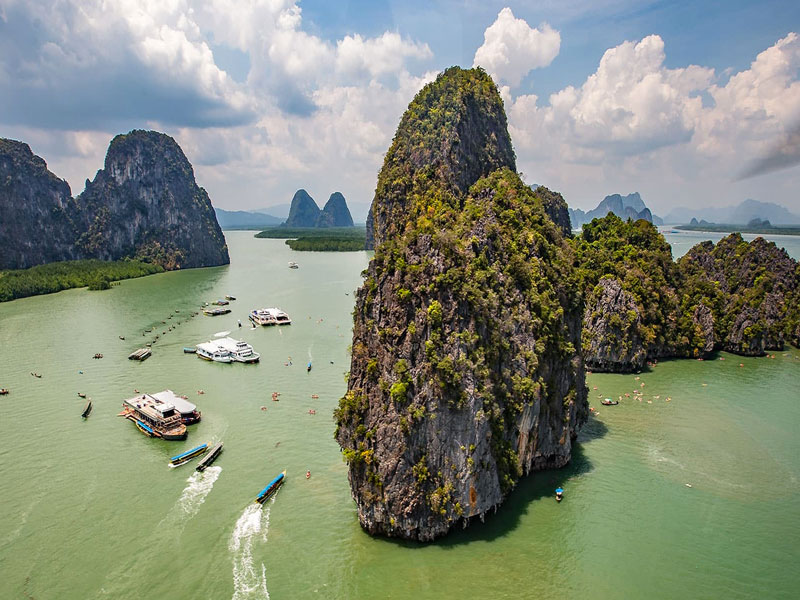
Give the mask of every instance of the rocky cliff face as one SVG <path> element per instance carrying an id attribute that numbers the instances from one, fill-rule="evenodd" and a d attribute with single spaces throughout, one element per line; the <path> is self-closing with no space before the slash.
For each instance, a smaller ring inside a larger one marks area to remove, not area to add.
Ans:
<path id="1" fill-rule="evenodd" d="M 21 269 L 49 262 L 75 259 L 80 255 L 74 244 L 76 234 L 75 221 L 77 209 L 68 184 L 49 171 L 44 160 L 33 154 L 29 146 L 21 142 L 0 138 L 0 269 Z"/>
<path id="2" fill-rule="evenodd" d="M 647 354 L 641 334 L 642 322 L 641 310 L 632 294 L 623 290 L 622 284 L 616 279 L 609 277 L 600 279 L 597 285 L 587 297 L 583 322 L 583 348 L 587 368 L 597 371 L 608 372 L 630 372 L 639 370 L 645 365 Z"/>
<path id="3" fill-rule="evenodd" d="M 587 416 L 586 390 L 580 353 L 581 303 L 568 246 L 560 229 L 548 217 L 543 204 L 511 169 L 513 157 L 501 100 L 491 79 L 482 71 L 451 68 L 422 90 L 407 109 L 382 169 L 372 208 L 376 254 L 368 269 L 365 284 L 357 293 L 351 366 L 347 393 L 336 410 L 337 437 L 349 466 L 349 480 L 362 526 L 371 533 L 428 541 L 446 533 L 453 526 L 497 507 L 522 475 L 537 469 L 562 466 L 569 461 L 573 440 Z"/>
<path id="4" fill-rule="evenodd" d="M 133 257 L 156 263 L 168 269 L 219 265 L 229 263 L 227 247 L 205 190 L 196 185 L 192 168 L 177 143 L 167 135 L 149 131 L 134 131 L 113 138 L 103 168 L 92 181 L 87 181 L 85 191 L 73 201 L 68 185 L 47 170 L 45 162 L 32 154 L 27 145 L 7 140 L 0 140 L 0 233 L 0 241 L 8 250 L 0 253 L 0 268 L 21 268 L 54 261 L 88 258 L 108 260 Z"/>
<path id="5" fill-rule="evenodd" d="M 284 226 L 297 228 L 310 227 L 316 227 L 320 214 L 320 210 L 313 198 L 303 189 L 299 189 L 294 195 L 291 203 L 290 212 Z"/>
<path id="6" fill-rule="evenodd" d="M 87 256 L 108 260 L 131 256 L 155 262 L 169 269 L 229 264 L 229 258 L 225 240 L 206 192 L 196 184 L 192 167 L 179 146 L 171 137 L 157 132 L 136 130 L 124 135 L 118 135 L 111 141 L 104 166 L 77 199 L 80 208 L 84 233 L 78 239 L 78 245 Z"/>
<path id="7" fill-rule="evenodd" d="M 768 350 L 782 350 L 787 336 L 791 341 L 792 320 L 794 299 L 800 286 L 800 279 L 797 262 L 773 243 L 758 237 L 748 244 L 737 232 L 722 239 L 714 246 L 710 241 L 695 245 L 678 263 L 683 278 L 682 293 L 687 297 L 700 299 L 711 306 L 716 347 L 738 354 L 755 356 L 762 355 Z"/>
<path id="8" fill-rule="evenodd" d="M 316 227 L 351 227 L 354 225 L 352 217 L 346 203 L 344 196 L 339 192 L 334 192 L 329 199 L 320 213 L 316 222 Z"/>
<path id="9" fill-rule="evenodd" d="M 410 207 L 407 199 L 430 181 L 439 182 L 443 197 L 441 201 L 447 201 L 454 197 L 464 197 L 470 185 L 482 177 L 503 166 L 515 171 L 515 157 L 507 129 L 507 121 L 501 100 L 486 102 L 478 100 L 484 91 L 476 88 L 482 85 L 471 81 L 471 73 L 454 67 L 445 72 L 446 77 L 440 77 L 435 85 L 424 87 L 401 118 L 394 140 L 387 153 L 377 183 L 376 192 L 367 221 L 367 240 L 373 240 L 376 248 L 386 238 L 396 233 L 396 229 L 414 215 L 405 214 L 406 209 L 412 208 L 417 212 L 429 209 L 416 203 Z M 435 137 L 437 145 L 426 143 Z M 490 80 L 486 84 L 494 87 Z M 424 113 L 424 122 L 420 117 Z"/>

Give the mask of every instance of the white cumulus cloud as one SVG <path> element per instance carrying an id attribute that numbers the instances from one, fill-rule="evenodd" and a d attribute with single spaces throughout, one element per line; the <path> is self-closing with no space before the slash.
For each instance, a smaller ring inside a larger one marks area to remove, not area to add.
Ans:
<path id="1" fill-rule="evenodd" d="M 483 67 L 496 81 L 516 86 L 533 69 L 548 66 L 559 53 L 561 40 L 559 32 L 546 23 L 541 24 L 538 28 L 531 28 L 525 20 L 516 18 L 510 8 L 506 7 L 500 11 L 494 23 L 484 31 L 484 42 L 477 50 L 474 57 L 474 65 Z"/>

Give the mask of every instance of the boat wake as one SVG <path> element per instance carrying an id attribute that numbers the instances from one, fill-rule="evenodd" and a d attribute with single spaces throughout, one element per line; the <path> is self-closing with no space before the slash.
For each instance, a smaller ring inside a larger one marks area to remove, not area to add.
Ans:
<path id="1" fill-rule="evenodd" d="M 188 485 L 183 491 L 177 505 L 180 511 L 188 518 L 195 516 L 221 473 L 222 468 L 218 466 L 207 467 L 204 472 L 194 472 L 187 480 Z"/>
<path id="2" fill-rule="evenodd" d="M 221 472 L 222 468 L 218 466 L 207 467 L 204 472 L 194 472 L 187 480 L 187 484 L 178 500 L 172 509 L 159 524 L 159 530 L 163 530 L 168 525 L 173 528 L 177 524 L 181 530 L 186 523 L 199 512 L 200 508 L 213 487 Z"/>
<path id="3" fill-rule="evenodd" d="M 233 600 L 254 599 L 268 599 L 269 595 L 266 583 L 266 568 L 264 564 L 260 563 L 260 569 L 257 569 L 253 556 L 253 548 L 256 541 L 266 542 L 269 526 L 269 518 L 271 506 L 274 501 L 274 495 L 272 501 L 263 506 L 253 503 L 248 506 L 238 520 L 235 526 L 229 542 L 229 549 L 233 557 L 233 579 L 234 587 Z"/>

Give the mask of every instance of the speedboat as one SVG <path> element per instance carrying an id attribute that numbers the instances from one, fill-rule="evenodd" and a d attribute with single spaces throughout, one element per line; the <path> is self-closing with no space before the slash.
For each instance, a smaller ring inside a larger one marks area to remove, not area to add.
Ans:
<path id="1" fill-rule="evenodd" d="M 299 266 L 296 262 L 292 261 L 291 260 L 288 264 L 288 267 L 294 269 L 300 268 L 299 267 Z"/>
<path id="2" fill-rule="evenodd" d="M 259 493 L 254 501 L 262 505 L 267 500 L 275 493 L 285 480 L 286 471 L 283 471 L 264 488 Z"/>

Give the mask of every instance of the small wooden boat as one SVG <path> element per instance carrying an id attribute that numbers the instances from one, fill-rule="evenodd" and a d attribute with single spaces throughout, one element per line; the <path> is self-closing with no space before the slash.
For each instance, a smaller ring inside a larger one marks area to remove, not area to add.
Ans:
<path id="1" fill-rule="evenodd" d="M 170 461 L 170 465 L 174 467 L 182 465 L 192 459 L 205 453 L 208 449 L 208 444 L 202 444 L 194 448 L 178 455 L 171 457 Z"/>
<path id="2" fill-rule="evenodd" d="M 561 502 L 563 498 L 563 489 L 558 487 L 555 491 L 556 495 L 556 498 L 557 502 Z"/>
<path id="3" fill-rule="evenodd" d="M 78 392 L 80 393 L 77 393 L 78 396 L 82 398 L 86 398 L 86 394 L 84 393 Z"/>
<path id="4" fill-rule="evenodd" d="M 1 388 L 3 389 L 0 389 L 0 395 L 8 395 L 10 392 L 11 391 L 5 388 Z"/>
<path id="5" fill-rule="evenodd" d="M 226 299 L 229 301 L 235 301 L 236 299 L 236 297 L 231 295 L 225 295 L 225 299 Z"/>
<path id="6" fill-rule="evenodd" d="M 620 401 L 616 401 L 609 399 L 611 398 L 607 398 L 603 400 L 602 399 L 601 404 L 607 406 L 618 405 Z"/>
<path id="7" fill-rule="evenodd" d="M 310 361 L 307 366 L 307 372 L 310 372 L 312 368 L 312 364 Z"/>
<path id="8" fill-rule="evenodd" d="M 299 266 L 296 262 L 292 261 L 291 260 L 288 264 L 288 267 L 292 269 L 296 269 L 300 267 Z"/>
<path id="9" fill-rule="evenodd" d="M 283 471 L 264 488 L 259 493 L 254 501 L 262 505 L 267 500 L 275 493 L 285 480 L 286 471 Z"/>
<path id="10" fill-rule="evenodd" d="M 92 410 L 93 405 L 91 400 L 88 400 L 83 411 L 81 415 L 82 418 L 87 419 L 90 414 Z"/>
<path id="11" fill-rule="evenodd" d="M 211 303 L 211 304 L 219 306 L 224 306 L 229 304 L 229 300 L 219 299 L 216 301 Z"/>
<path id="12" fill-rule="evenodd" d="M 146 424 L 138 419 L 132 418 L 133 421 L 138 429 L 145 435 L 149 437 L 160 437 L 160 435 L 150 427 Z"/>
<path id="13" fill-rule="evenodd" d="M 203 314 L 207 316 L 218 316 L 230 313 L 232 311 L 227 308 L 215 308 L 211 309 L 207 308 L 203 310 Z"/>
<path id="14" fill-rule="evenodd" d="M 188 354 L 192 354 L 196 353 L 196 348 L 194 347 L 184 347 L 183 350 L 183 352 Z"/>
<path id="15" fill-rule="evenodd" d="M 101 359 L 103 358 L 103 354 L 99 353 L 97 353 L 92 357 L 95 359 Z"/>
<path id="16" fill-rule="evenodd" d="M 196 467 L 196 471 L 202 472 L 214 462 L 221 452 L 223 447 L 223 442 L 219 442 L 200 460 Z"/>

